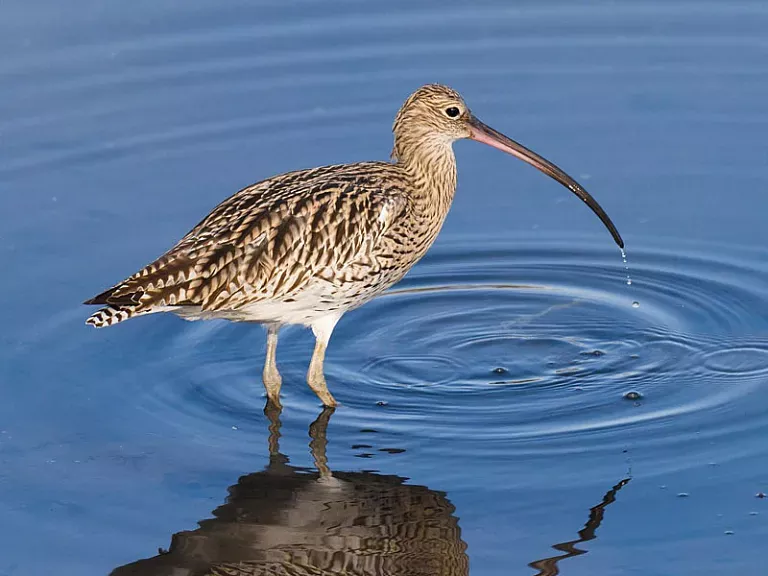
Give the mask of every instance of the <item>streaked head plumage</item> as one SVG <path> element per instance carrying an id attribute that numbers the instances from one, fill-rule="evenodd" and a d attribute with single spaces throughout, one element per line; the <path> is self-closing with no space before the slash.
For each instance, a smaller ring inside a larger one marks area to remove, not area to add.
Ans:
<path id="1" fill-rule="evenodd" d="M 406 131 L 412 131 L 422 134 L 426 133 L 444 136 L 448 141 L 469 137 L 469 129 L 467 122 L 471 114 L 463 98 L 456 90 L 441 84 L 428 84 L 419 88 L 408 97 L 401 107 L 395 119 L 393 130 L 396 134 Z"/>

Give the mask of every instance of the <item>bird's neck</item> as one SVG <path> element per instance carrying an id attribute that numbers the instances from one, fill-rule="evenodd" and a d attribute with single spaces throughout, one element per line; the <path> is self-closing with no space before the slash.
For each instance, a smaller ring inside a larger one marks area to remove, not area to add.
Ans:
<path id="1" fill-rule="evenodd" d="M 392 157 L 411 177 L 413 185 L 411 193 L 417 208 L 427 216 L 443 220 L 447 214 L 455 194 L 457 179 L 456 161 L 451 141 L 439 136 L 417 135 L 411 138 L 396 138 Z"/>

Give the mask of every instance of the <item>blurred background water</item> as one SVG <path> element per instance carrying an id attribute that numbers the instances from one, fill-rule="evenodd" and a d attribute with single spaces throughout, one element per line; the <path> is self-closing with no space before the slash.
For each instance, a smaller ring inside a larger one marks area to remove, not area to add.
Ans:
<path id="1" fill-rule="evenodd" d="M 433 558 L 454 558 L 451 570 L 483 574 L 759 574 L 768 524 L 768 453 L 768 290 L 768 147 L 768 7 L 764 2 L 616 1 L 421 2 L 144 0 L 121 3 L 11 0 L 0 4 L 0 301 L 0 576 L 105 574 L 168 549 L 173 534 L 198 530 L 226 540 L 228 511 L 255 490 L 275 508 L 271 517 L 257 505 L 239 521 L 265 563 L 286 533 L 312 533 L 295 550 L 327 545 L 346 522 L 382 527 L 380 534 L 411 533 L 405 562 L 389 557 L 399 574 L 437 574 Z M 393 292 L 342 318 L 326 359 L 329 387 L 343 406 L 327 419 L 303 380 L 313 341 L 304 329 L 286 329 L 278 353 L 286 405 L 278 426 L 262 413 L 264 397 L 260 379 L 264 334 L 258 327 L 217 322 L 192 324 L 166 316 L 144 317 L 103 332 L 86 328 L 84 300 L 158 256 L 221 200 L 247 184 L 290 169 L 389 156 L 393 115 L 413 88 L 438 81 L 460 90 L 478 117 L 552 160 L 585 184 L 611 216 L 626 239 L 632 286 L 618 252 L 598 220 L 566 190 L 528 166 L 476 143 L 457 142 L 460 189 L 436 246 Z M 334 526 L 308 523 L 318 504 L 354 511 Z M 160 568 L 169 570 L 186 550 L 182 536 Z M 342 486 L 319 483 L 325 461 Z M 333 541 L 347 556 L 356 556 L 348 540 Z"/>

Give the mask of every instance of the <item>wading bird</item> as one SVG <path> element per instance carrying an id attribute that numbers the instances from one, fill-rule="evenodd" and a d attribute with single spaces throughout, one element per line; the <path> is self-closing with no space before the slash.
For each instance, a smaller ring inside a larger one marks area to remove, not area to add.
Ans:
<path id="1" fill-rule="evenodd" d="M 617 230 L 600 205 L 576 181 L 552 163 L 479 121 L 470 111 L 461 95 L 447 86 L 432 84 L 417 89 L 404 103 L 395 117 L 392 162 L 364 162 L 313 168 L 278 175 L 244 188 L 224 201 L 163 256 L 115 286 L 84 303 L 104 306 L 86 320 L 94 327 L 109 326 L 139 315 L 170 311 L 186 319 L 222 319 L 261 323 L 267 327 L 267 348 L 262 377 L 269 400 L 278 406 L 282 380 L 275 363 L 279 327 L 297 323 L 312 328 L 316 341 L 307 376 L 309 386 L 326 406 L 337 405 L 326 384 L 323 368 L 325 352 L 334 327 L 344 313 L 366 303 L 400 280 L 429 249 L 439 232 L 453 200 L 458 177 L 452 143 L 467 138 L 482 142 L 519 158 L 560 182 L 585 202 L 601 220 L 621 248 L 624 244 Z"/>

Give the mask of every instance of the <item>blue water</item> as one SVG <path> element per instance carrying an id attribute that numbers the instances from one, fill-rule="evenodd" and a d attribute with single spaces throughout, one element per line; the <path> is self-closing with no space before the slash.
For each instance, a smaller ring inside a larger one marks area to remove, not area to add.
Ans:
<path id="1" fill-rule="evenodd" d="M 244 561 L 267 563 L 291 549 L 317 561 L 363 562 L 360 541 L 378 550 L 389 573 L 414 574 L 460 573 L 599 575 L 760 574 L 768 535 L 768 490 L 768 169 L 765 138 L 768 119 L 768 7 L 764 2 L 612 1 L 361 2 L 164 0 L 124 2 L 44 1 L 0 3 L 0 302 L 0 575 L 205 574 L 211 565 Z M 598 220 L 565 188 L 520 162 L 474 142 L 458 142 L 459 187 L 454 206 L 434 248 L 392 292 L 342 318 L 331 342 L 326 365 L 330 389 L 342 405 L 330 416 L 303 382 L 312 344 L 311 333 L 286 329 L 278 350 L 285 409 L 266 417 L 260 376 L 265 336 L 257 326 L 185 322 L 169 316 L 144 317 L 101 332 L 86 327 L 83 301 L 160 255 L 221 200 L 243 186 L 279 172 L 322 164 L 389 157 L 393 115 L 412 89 L 435 80 L 461 90 L 477 117 L 554 161 L 584 184 L 606 209 L 626 240 L 631 286 L 620 254 Z"/>

